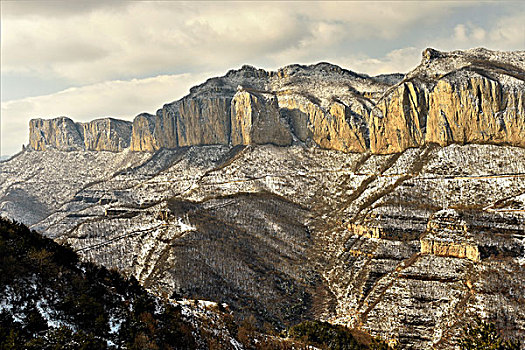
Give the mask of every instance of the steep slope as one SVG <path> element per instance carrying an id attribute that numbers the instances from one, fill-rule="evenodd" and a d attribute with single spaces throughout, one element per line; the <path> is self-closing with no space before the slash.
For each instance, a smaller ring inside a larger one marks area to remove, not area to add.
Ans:
<path id="1" fill-rule="evenodd" d="M 202 337 L 182 313 L 189 311 L 176 304 L 170 304 L 147 293 L 134 279 L 125 280 L 116 272 L 87 263 L 80 263 L 76 254 L 71 249 L 58 245 L 21 225 L 0 219 L 0 290 L 0 347 L 7 349 L 29 349 L 62 348 L 81 349 L 133 348 L 196 349 Z"/>
<path id="2" fill-rule="evenodd" d="M 0 219 L 0 338 L 0 348 L 5 349 L 207 349 L 293 349 L 316 346 L 332 348 L 336 345 L 345 349 L 369 349 L 368 343 L 385 345 L 361 332 L 357 339 L 349 328 L 314 322 L 304 323 L 290 329 L 290 337 L 280 337 L 262 332 L 250 317 L 238 325 L 225 305 L 208 301 L 163 299 L 149 293 L 133 279 L 125 279 L 117 271 L 87 263 L 79 262 L 79 257 L 70 248 L 59 245 L 20 224 Z M 309 338 L 302 336 L 306 331 L 310 334 Z"/>
<path id="3" fill-rule="evenodd" d="M 0 192 L 3 199 L 0 207 L 3 214 L 13 219 L 29 225 L 36 223 L 59 209 L 65 202 L 69 202 L 79 190 L 96 182 L 112 176 L 117 171 L 143 163 L 152 154 L 144 153 L 135 153 L 127 151 L 118 153 L 110 152 L 60 152 L 53 147 L 43 152 L 23 152 L 0 165 Z"/>
<path id="4" fill-rule="evenodd" d="M 84 258 L 135 276 L 140 283 L 159 294 L 209 299 L 228 303 L 238 317 L 253 314 L 280 327 L 311 317 L 351 326 L 400 343 L 403 348 L 452 348 L 464 324 L 476 313 L 494 321 L 509 334 L 523 339 L 525 326 L 523 303 L 525 208 L 525 150 L 515 147 L 483 145 L 414 148 L 395 155 L 348 154 L 299 146 L 285 147 L 266 146 L 208 146 L 159 151 L 141 165 L 117 171 L 114 175 L 70 192 L 70 198 L 51 215 L 32 226 L 61 241 L 69 242 Z M 76 152 L 41 152 L 27 151 L 10 162 L 41 153 L 62 161 Z M 43 182 L 53 173 L 42 171 L 37 176 Z M 22 182 L 18 186 L 28 192 L 34 184 Z M 23 166 L 18 175 L 25 176 Z"/>

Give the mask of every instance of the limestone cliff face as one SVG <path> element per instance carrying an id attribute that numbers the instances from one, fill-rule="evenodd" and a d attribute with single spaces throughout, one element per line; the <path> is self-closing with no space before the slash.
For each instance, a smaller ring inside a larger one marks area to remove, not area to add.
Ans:
<path id="1" fill-rule="evenodd" d="M 189 99 L 183 99 L 180 104 L 176 116 L 178 147 L 196 145 L 229 144 L 230 131 L 230 107 L 231 99 L 227 97 L 223 98 L 217 98 Z"/>
<path id="2" fill-rule="evenodd" d="M 368 152 L 376 154 L 391 154 L 427 144 L 441 145 L 475 143 L 507 144 L 525 147 L 525 52 L 499 52 L 482 49 L 448 52 L 427 49 L 423 53 L 421 64 L 404 76 L 397 74 L 372 77 L 355 73 L 327 63 L 308 66 L 292 65 L 271 73 L 248 66 L 228 72 L 225 76 L 213 78 L 191 89 L 189 95 L 177 101 L 163 106 L 155 115 L 141 114 L 134 119 L 132 132 L 127 133 L 128 124 L 111 119 L 80 125 L 66 119 L 57 119 L 53 122 L 38 120 L 32 122 L 30 144 L 33 149 L 44 149 L 48 146 L 68 149 L 120 150 L 129 146 L 134 151 L 147 151 L 196 145 L 226 145 L 270 143 L 283 146 L 299 142 L 311 146 L 348 152 Z"/>
<path id="3" fill-rule="evenodd" d="M 86 123 L 76 123 L 66 117 L 62 117 L 49 120 L 36 119 L 30 120 L 30 147 L 35 150 L 44 150 L 50 147 L 65 151 L 78 150 L 109 151 L 121 151 L 130 146 L 131 124 L 132 123 L 111 118 L 99 119 Z"/>
<path id="4" fill-rule="evenodd" d="M 177 133 L 176 112 L 176 106 L 169 105 L 165 105 L 162 109 L 158 110 L 156 114 L 155 122 L 157 126 L 155 131 L 156 139 L 160 147 L 169 148 L 176 148 L 178 145 Z"/>
<path id="5" fill-rule="evenodd" d="M 489 78 L 476 73 L 462 78 L 462 73 L 457 73 L 439 80 L 430 95 L 426 141 L 437 143 L 443 146 L 453 143 L 492 143 L 501 144 L 505 143 L 518 146 L 525 146 L 524 91 L 516 89 L 506 89 L 498 80 Z"/>
<path id="6" fill-rule="evenodd" d="M 311 141 L 323 148 L 338 150 L 346 152 L 365 152 L 368 148 L 368 129 L 366 125 L 366 121 L 362 115 L 367 113 L 366 109 L 362 105 L 359 112 L 363 114 L 357 113 L 350 107 L 340 101 L 333 102 L 324 108 L 302 96 L 294 96 L 292 97 L 281 98 L 279 102 L 281 107 L 289 117 L 289 121 L 297 138 L 304 142 Z"/>
<path id="7" fill-rule="evenodd" d="M 84 150 L 109 151 L 121 151 L 130 146 L 131 126 L 130 122 L 109 118 L 105 118 L 92 121 L 88 123 L 80 123 L 78 124 L 84 143 Z"/>
<path id="8" fill-rule="evenodd" d="M 524 110 L 525 78 L 524 67 L 507 55 L 498 55 L 492 51 L 478 49 L 465 52 L 442 53 L 435 50 L 425 50 L 422 64 L 406 76 L 404 81 L 389 91 L 376 106 L 371 121 L 370 143 L 372 153 L 391 153 L 400 152 L 408 148 L 420 146 L 426 143 L 436 143 L 442 146 L 454 143 L 464 144 L 475 143 L 509 144 L 519 146 L 525 145 L 525 125 Z M 523 57 L 525 53 L 519 52 L 514 58 Z M 516 64 L 506 64 L 507 60 Z"/>
<path id="9" fill-rule="evenodd" d="M 174 148 L 178 147 L 177 138 L 177 128 L 174 109 L 167 104 L 154 115 L 146 113 L 139 114 L 134 120 L 132 125 L 131 144 L 131 151 L 154 151 L 163 148 Z"/>
<path id="10" fill-rule="evenodd" d="M 189 95 L 173 106 L 176 132 L 167 133 L 161 143 L 156 136 L 153 149 L 165 147 L 171 134 L 171 145 L 182 146 L 208 144 L 225 144 L 272 143 L 285 146 L 291 142 L 285 130 L 290 130 L 293 139 L 314 146 L 346 152 L 370 152 L 376 154 L 392 154 L 433 142 L 442 146 L 454 143 L 487 143 L 525 146 L 525 76 L 523 62 L 524 52 L 503 53 L 481 49 L 450 52 L 444 52 L 428 49 L 423 52 L 422 63 L 398 82 L 399 76 L 373 78 L 356 74 L 326 63 L 309 66 L 292 65 L 273 73 L 264 74 L 249 66 L 237 71 L 231 71 L 224 77 L 212 79 L 193 89 Z M 252 91 L 265 92 L 277 97 L 278 111 L 270 104 Z M 235 93 L 236 83 L 248 87 L 243 93 Z M 278 115 L 285 118 L 287 126 L 279 119 Z M 135 147 L 134 150 L 151 149 L 142 147 Z M 269 130 L 255 130 L 262 127 Z"/>
<path id="11" fill-rule="evenodd" d="M 53 147 L 59 150 L 79 150 L 83 149 L 83 140 L 77 125 L 70 119 L 66 117 L 61 117 L 50 120 L 36 119 L 31 120 L 29 124 L 29 146 L 35 150 L 45 150 L 49 147 Z"/>
<path id="12" fill-rule="evenodd" d="M 132 127 L 131 144 L 131 151 L 153 151 L 159 149 L 158 138 L 155 134 L 156 128 L 156 118 L 158 117 L 145 113 L 139 115 L 134 119 Z"/>
<path id="13" fill-rule="evenodd" d="M 256 94 L 245 91 L 240 91 L 235 94 L 231 104 L 231 145 L 265 144 L 270 143 L 282 146 L 287 146 L 292 144 L 292 135 L 288 123 L 280 116 L 279 109 L 276 98 L 272 95 L 260 94 Z"/>
<path id="14" fill-rule="evenodd" d="M 383 154 L 400 152 L 408 148 L 415 147 L 422 145 L 424 141 L 424 137 L 426 117 L 426 92 L 410 82 L 406 82 L 398 86 L 385 98 L 380 101 L 373 110 L 372 116 L 370 120 L 370 148 L 373 153 Z"/>

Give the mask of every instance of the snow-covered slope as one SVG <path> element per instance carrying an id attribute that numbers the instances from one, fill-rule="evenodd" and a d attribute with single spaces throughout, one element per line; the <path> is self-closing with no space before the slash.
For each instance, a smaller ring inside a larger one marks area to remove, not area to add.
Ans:
<path id="1" fill-rule="evenodd" d="M 414 148 L 395 155 L 350 154 L 300 146 L 285 147 L 265 146 L 209 146 L 162 150 L 148 157 L 133 152 L 135 164 L 130 167 L 128 158 L 110 171 L 88 172 L 89 168 L 98 169 L 100 160 L 85 152 L 29 151 L 2 165 L 1 183 L 14 183 L 14 177 L 31 180 L 15 182 L 0 200 L 6 208 L 14 191 L 32 194 L 32 202 L 2 214 L 25 219 L 32 209 L 51 202 L 48 192 L 61 193 L 61 202 L 44 206 L 50 209 L 33 221 L 33 226 L 56 240 L 71 244 L 84 258 L 135 276 L 145 286 L 159 295 L 175 295 L 226 302 L 237 315 L 253 314 L 278 326 L 289 325 L 308 316 L 361 328 L 373 334 L 398 341 L 408 348 L 451 347 L 465 321 L 475 314 L 500 322 L 510 335 L 522 337 L 525 324 L 523 303 L 525 209 L 525 149 L 505 146 L 477 145 Z M 56 173 L 46 170 L 45 164 L 60 164 L 69 170 L 80 166 L 75 159 L 82 159 L 82 169 L 97 178 L 75 182 L 58 182 Z M 452 218 L 448 228 L 441 223 Z M 447 229 L 436 234 L 440 226 Z"/>

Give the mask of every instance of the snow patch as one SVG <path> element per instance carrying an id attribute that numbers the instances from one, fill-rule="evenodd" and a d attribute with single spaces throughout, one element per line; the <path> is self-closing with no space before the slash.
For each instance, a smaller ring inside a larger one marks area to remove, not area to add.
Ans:
<path id="1" fill-rule="evenodd" d="M 180 228 L 182 232 L 195 231 L 196 229 L 197 228 L 193 226 L 189 224 L 189 223 L 186 219 L 186 222 L 183 222 L 182 218 L 178 218 L 177 222 L 180 227 Z"/>

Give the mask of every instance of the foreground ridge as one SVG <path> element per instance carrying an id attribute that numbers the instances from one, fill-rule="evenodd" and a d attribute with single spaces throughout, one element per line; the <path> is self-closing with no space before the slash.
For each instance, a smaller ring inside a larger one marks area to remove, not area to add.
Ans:
<path id="1" fill-rule="evenodd" d="M 308 66 L 290 65 L 275 71 L 267 71 L 249 66 L 229 71 L 225 76 L 208 79 L 205 83 L 191 88 L 189 94 L 180 100 L 166 104 L 153 115 L 141 112 L 132 123 L 109 118 L 85 123 L 76 123 L 66 117 L 49 120 L 35 119 L 30 121 L 30 148 L 36 150 L 54 147 L 60 150 L 96 150 L 119 151 L 128 148 L 134 151 L 153 151 L 162 148 L 173 148 L 198 145 L 227 145 L 272 144 L 283 146 L 302 144 L 347 152 L 370 152 L 376 154 L 387 154 L 401 152 L 409 148 L 435 143 L 443 146 L 455 143 L 502 144 L 525 147 L 525 51 L 501 52 L 479 48 L 464 51 L 442 52 L 429 48 L 423 51 L 421 64 L 405 75 L 395 74 L 372 77 L 352 72 L 328 63 L 320 63 Z"/>

